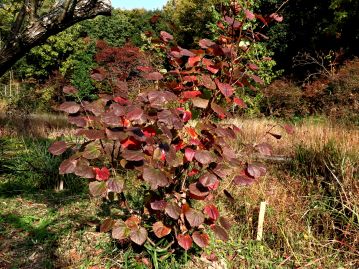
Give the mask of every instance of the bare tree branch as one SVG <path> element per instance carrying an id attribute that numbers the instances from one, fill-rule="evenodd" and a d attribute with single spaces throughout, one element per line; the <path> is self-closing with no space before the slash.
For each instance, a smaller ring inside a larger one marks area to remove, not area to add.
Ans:
<path id="1" fill-rule="evenodd" d="M 8 39 L 0 50 L 0 77 L 14 64 L 32 48 L 44 42 L 49 37 L 62 31 L 78 22 L 88 19 L 93 18 L 98 15 L 111 15 L 111 0 L 66 0 L 58 4 L 52 9 L 39 17 L 38 13 L 43 1 L 35 0 L 25 0 L 11 29 L 11 32 Z"/>
<path id="2" fill-rule="evenodd" d="M 312 80 L 312 78 L 324 77 L 328 78 L 333 77 L 336 71 L 336 67 L 339 65 L 338 59 L 342 54 L 339 52 L 329 51 L 329 53 L 320 52 L 316 51 L 312 54 L 305 52 L 298 52 L 296 56 L 293 59 L 293 67 L 298 67 L 309 66 L 313 67 L 313 71 L 309 72 L 303 82 L 303 85 Z"/>

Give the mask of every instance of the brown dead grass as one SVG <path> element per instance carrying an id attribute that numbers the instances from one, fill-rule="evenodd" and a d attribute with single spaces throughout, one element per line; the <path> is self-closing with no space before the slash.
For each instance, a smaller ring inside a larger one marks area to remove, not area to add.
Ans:
<path id="1" fill-rule="evenodd" d="M 265 218 L 264 233 L 264 240 L 260 245 L 267 248 L 268 254 L 258 257 L 264 261 L 258 262 L 251 261 L 249 257 L 239 255 L 234 261 L 229 262 L 229 268 L 262 268 L 314 268 L 358 268 L 359 264 L 359 192 L 359 130 L 344 128 L 326 121 L 318 123 L 309 120 L 295 126 L 295 131 L 294 135 L 288 135 L 278 123 L 270 120 L 249 120 L 237 119 L 232 122 L 242 128 L 242 143 L 247 144 L 252 143 L 256 144 L 266 142 L 274 146 L 274 154 L 283 155 L 292 157 L 293 161 L 282 163 L 267 163 L 268 175 L 250 187 L 232 186 L 228 188 L 236 202 L 229 202 L 223 197 L 223 210 L 239 227 L 235 234 L 239 253 L 241 243 L 255 240 L 257 231 L 257 221 L 260 202 L 266 201 L 268 205 Z M 270 128 L 273 133 L 282 134 L 282 139 L 278 140 L 266 133 Z M 297 157 L 301 150 L 305 150 L 302 157 L 306 163 L 302 163 Z M 241 262 L 239 258 L 247 260 L 244 266 L 236 267 Z M 334 145 L 335 150 L 329 150 L 327 145 Z M 255 249 L 254 252 L 261 253 L 261 249 Z M 224 255 L 229 255 L 229 248 Z M 277 263 L 272 261 L 279 258 Z M 326 162 L 329 168 L 325 168 Z"/>
<path id="2" fill-rule="evenodd" d="M 64 135 L 71 135 L 73 129 L 67 121 L 67 119 L 64 115 L 56 114 L 33 114 L 29 115 L 21 116 L 15 114 L 11 114 L 7 115 L 3 113 L 0 113 L 0 136 L 19 136 L 43 138 L 48 138 L 52 139 Z"/>
<path id="3" fill-rule="evenodd" d="M 295 131 L 293 135 L 288 135 L 282 127 L 282 125 L 277 121 L 265 119 L 235 119 L 230 121 L 242 129 L 242 142 L 246 144 L 257 144 L 266 142 L 272 145 L 274 150 L 274 154 L 285 155 L 293 155 L 295 148 L 299 145 L 314 149 L 321 149 L 327 144 L 332 141 L 345 153 L 359 150 L 359 128 L 350 129 L 328 121 L 326 120 L 318 123 L 310 120 L 306 120 L 299 124 L 294 126 Z M 269 131 L 273 133 L 282 135 L 282 139 L 277 140 L 270 135 L 266 134 Z"/>

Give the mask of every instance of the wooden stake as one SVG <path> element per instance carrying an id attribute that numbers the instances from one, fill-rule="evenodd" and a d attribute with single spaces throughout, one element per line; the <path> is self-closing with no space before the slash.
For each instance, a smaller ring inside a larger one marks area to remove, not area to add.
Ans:
<path id="1" fill-rule="evenodd" d="M 263 229 L 264 219 L 266 207 L 267 202 L 261 202 L 260 207 L 258 222 L 257 235 L 257 241 L 261 241 L 263 237 Z"/>

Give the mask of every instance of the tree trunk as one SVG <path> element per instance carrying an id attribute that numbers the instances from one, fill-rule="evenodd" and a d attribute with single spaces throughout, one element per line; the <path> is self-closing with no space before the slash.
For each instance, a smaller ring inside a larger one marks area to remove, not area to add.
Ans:
<path id="1" fill-rule="evenodd" d="M 111 0 L 63 0 L 63 4 L 59 4 L 46 14 L 40 17 L 33 14 L 28 14 L 20 11 L 15 24 L 18 22 L 22 25 L 13 25 L 11 36 L 5 43 L 4 47 L 0 49 L 0 77 L 21 58 L 34 47 L 41 44 L 46 41 L 47 38 L 62 31 L 78 22 L 95 17 L 98 15 L 111 15 Z M 27 9 L 28 7 L 25 8 L 25 3 L 23 9 Z M 24 15 L 24 18 L 18 18 Z M 27 19 L 25 21 L 25 15 Z"/>

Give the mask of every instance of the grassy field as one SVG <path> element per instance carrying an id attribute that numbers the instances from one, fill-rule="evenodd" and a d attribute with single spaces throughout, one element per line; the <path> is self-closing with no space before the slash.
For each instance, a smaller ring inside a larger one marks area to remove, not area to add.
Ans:
<path id="1" fill-rule="evenodd" d="M 99 233 L 99 223 L 105 218 L 108 208 L 102 202 L 89 196 L 84 180 L 74 177 L 65 177 L 65 191 L 57 192 L 53 190 L 59 179 L 57 167 L 61 161 L 46 152 L 51 139 L 62 134 L 67 124 L 54 125 L 49 117 L 28 123 L 25 133 L 22 121 L 4 123 L 6 119 L 0 119 L 3 128 L 0 138 L 0 268 L 152 268 L 150 264 L 157 254 L 159 268 L 330 268 L 359 268 L 359 130 L 331 123 L 321 118 L 311 118 L 297 124 L 294 136 L 285 135 L 276 122 L 268 120 L 247 120 L 237 119 L 235 123 L 244 131 L 241 138 L 235 146 L 239 154 L 245 158 L 246 142 L 271 142 L 276 155 L 285 156 L 284 161 L 267 160 L 268 173 L 265 178 L 249 187 L 232 186 L 229 180 L 221 184 L 236 198 L 232 203 L 221 196 L 220 203 L 221 211 L 233 221 L 230 240 L 225 243 L 214 239 L 200 257 L 194 258 L 190 255 L 168 256 L 148 250 L 141 254 L 141 250 L 127 245 L 121 245 L 111 240 L 108 234 Z M 256 241 L 259 206 L 264 200 L 267 204 L 262 241 Z M 280 140 L 264 135 L 270 128 L 273 133 L 284 134 Z M 212 259 L 207 259 L 212 254 L 217 255 Z M 28 134 L 34 135 L 38 138 L 30 138 Z"/>

